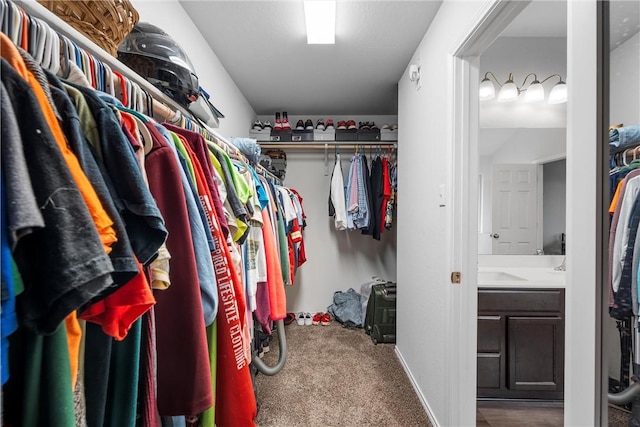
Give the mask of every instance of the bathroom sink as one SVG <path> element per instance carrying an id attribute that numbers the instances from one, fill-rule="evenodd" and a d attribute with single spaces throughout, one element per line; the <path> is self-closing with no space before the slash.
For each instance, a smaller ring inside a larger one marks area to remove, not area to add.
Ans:
<path id="1" fill-rule="evenodd" d="M 480 283 L 484 282 L 503 281 L 525 281 L 526 279 L 509 273 L 498 271 L 479 271 L 478 274 L 478 282 Z"/>

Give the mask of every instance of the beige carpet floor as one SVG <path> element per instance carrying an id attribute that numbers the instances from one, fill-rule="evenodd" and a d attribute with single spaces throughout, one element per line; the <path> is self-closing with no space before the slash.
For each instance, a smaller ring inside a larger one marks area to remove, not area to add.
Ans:
<path id="1" fill-rule="evenodd" d="M 396 356 L 393 344 L 373 344 L 369 336 L 361 329 L 346 329 L 336 321 L 327 326 L 299 326 L 295 322 L 285 327 L 289 357 L 284 369 L 275 376 L 258 375 L 256 379 L 260 409 L 256 421 L 259 427 L 336 426 L 344 427 L 369 426 L 402 427 L 427 427 L 431 425 L 417 396 Z M 275 338 L 263 360 L 272 366 L 277 359 L 278 350 Z"/>
<path id="2" fill-rule="evenodd" d="M 346 427 L 378 426 L 393 427 L 432 427 L 395 353 L 393 344 L 382 344 L 374 345 L 362 329 L 345 329 L 336 321 L 327 326 L 298 326 L 295 322 L 286 327 L 288 358 L 284 369 L 275 376 L 258 375 L 256 379 L 260 408 L 256 421 L 259 427 L 323 427 L 327 426 Z M 609 410 L 609 427 L 627 427 L 629 419 L 629 413 L 610 405 Z M 277 337 L 273 339 L 270 352 L 266 353 L 263 360 L 270 365 L 275 365 L 278 355 Z M 561 418 L 557 425 L 562 425 Z M 487 425 L 504 425 L 492 423 Z"/>

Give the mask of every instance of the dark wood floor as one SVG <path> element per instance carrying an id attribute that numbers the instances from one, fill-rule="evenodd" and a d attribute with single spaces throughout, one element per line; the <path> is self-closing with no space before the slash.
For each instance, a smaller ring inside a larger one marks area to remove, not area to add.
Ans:
<path id="1" fill-rule="evenodd" d="M 478 400 L 477 404 L 476 423 L 477 427 L 511 427 L 516 425 L 519 427 L 563 427 L 563 423 L 564 411 L 562 402 L 538 402 L 506 401 L 502 400 L 492 401 L 486 401 Z M 609 405 L 609 427 L 627 427 L 629 424 L 629 412 L 617 407 Z"/>
<path id="2" fill-rule="evenodd" d="M 477 401 L 477 427 L 510 427 L 514 426 L 523 427 L 562 427 L 564 414 L 563 403 L 557 402 L 486 401 Z"/>

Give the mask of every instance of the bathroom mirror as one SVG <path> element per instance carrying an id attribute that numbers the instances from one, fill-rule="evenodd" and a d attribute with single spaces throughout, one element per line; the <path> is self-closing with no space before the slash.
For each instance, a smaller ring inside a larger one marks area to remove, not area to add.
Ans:
<path id="1" fill-rule="evenodd" d="M 564 255 L 566 184 L 566 103 L 552 104 L 548 102 L 549 94 L 557 80 L 551 79 L 544 83 L 544 98 L 537 102 L 526 102 L 526 90 L 522 90 L 515 101 L 507 102 L 498 100 L 499 96 L 479 103 L 480 122 L 478 151 L 479 219 L 478 253 L 498 255 L 510 254 L 525 255 Z M 532 37 L 523 37 L 520 33 L 506 31 L 480 56 L 480 75 L 491 72 L 501 84 L 511 74 L 518 87 L 526 88 L 524 81 L 531 82 L 533 72 L 540 80 L 555 73 L 566 79 L 566 37 L 563 28 L 559 28 L 557 34 L 551 31 Z M 496 93 L 501 88 L 496 82 Z"/>
<path id="2" fill-rule="evenodd" d="M 478 253 L 499 255 L 512 254 L 524 255 L 529 254 L 565 255 L 566 182 L 565 128 L 513 129 L 480 129 L 479 162 Z"/>

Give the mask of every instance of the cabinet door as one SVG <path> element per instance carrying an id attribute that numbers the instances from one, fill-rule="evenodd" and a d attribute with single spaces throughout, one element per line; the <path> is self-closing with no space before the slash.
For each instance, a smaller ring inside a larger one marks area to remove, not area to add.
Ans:
<path id="1" fill-rule="evenodd" d="M 524 391 L 533 392 L 531 397 L 546 398 L 562 398 L 564 366 L 564 335 L 562 318 L 557 316 L 540 317 L 518 316 L 509 316 L 507 320 L 507 336 L 509 357 L 508 370 L 508 389 L 516 391 Z"/>

